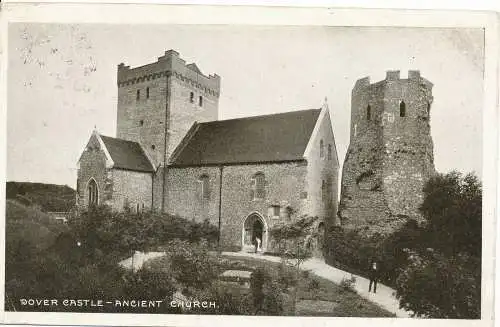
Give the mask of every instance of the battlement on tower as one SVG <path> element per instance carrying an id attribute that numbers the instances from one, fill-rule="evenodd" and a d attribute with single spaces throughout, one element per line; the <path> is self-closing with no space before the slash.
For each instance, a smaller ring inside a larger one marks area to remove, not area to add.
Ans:
<path id="1" fill-rule="evenodd" d="M 165 77 L 171 76 L 189 84 L 193 87 L 201 90 L 214 96 L 219 96 L 221 78 L 216 74 L 204 75 L 195 63 L 186 64 L 186 61 L 180 57 L 178 52 L 174 50 L 168 50 L 155 62 L 141 66 L 131 68 L 130 66 L 120 63 L 117 69 L 117 86 L 121 87 Z"/>
<path id="2" fill-rule="evenodd" d="M 371 79 L 369 76 L 361 78 L 356 81 L 353 89 L 353 93 L 365 88 L 378 85 L 384 83 L 398 81 L 414 81 L 419 83 L 425 86 L 429 89 L 432 89 L 433 83 L 422 77 L 419 70 L 409 70 L 407 78 L 401 78 L 400 71 L 398 70 L 386 70 L 386 76 L 384 80 L 376 81 L 378 82 L 371 83 Z"/>

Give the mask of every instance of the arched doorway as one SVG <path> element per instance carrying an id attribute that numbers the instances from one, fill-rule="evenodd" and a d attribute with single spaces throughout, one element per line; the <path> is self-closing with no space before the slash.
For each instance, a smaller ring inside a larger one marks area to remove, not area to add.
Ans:
<path id="1" fill-rule="evenodd" d="M 242 234 L 242 252 L 255 252 L 255 243 L 258 237 L 261 241 L 261 251 L 265 252 L 267 248 L 267 240 L 268 236 L 267 229 L 267 225 L 264 219 L 260 214 L 256 213 L 252 213 L 245 219 L 243 223 Z"/>

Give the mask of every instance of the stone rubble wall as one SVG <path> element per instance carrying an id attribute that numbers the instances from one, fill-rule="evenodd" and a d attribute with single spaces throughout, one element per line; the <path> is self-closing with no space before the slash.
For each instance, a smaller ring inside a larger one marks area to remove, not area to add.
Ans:
<path id="1" fill-rule="evenodd" d="M 409 71 L 409 79 L 400 79 L 398 71 L 388 72 L 385 80 L 372 84 L 366 78 L 358 81 L 352 91 L 351 126 L 351 141 L 344 161 L 339 211 L 339 215 L 345 228 L 357 230 L 368 236 L 378 233 L 384 235 L 392 232 L 409 219 L 422 220 L 418 209 L 423 200 L 422 188 L 427 180 L 435 173 L 433 159 L 433 146 L 430 134 L 430 109 L 432 102 L 432 84 L 420 76 L 419 72 Z M 403 100 L 405 104 L 405 116 L 400 118 L 400 104 Z M 366 111 L 370 104 L 370 118 Z"/>

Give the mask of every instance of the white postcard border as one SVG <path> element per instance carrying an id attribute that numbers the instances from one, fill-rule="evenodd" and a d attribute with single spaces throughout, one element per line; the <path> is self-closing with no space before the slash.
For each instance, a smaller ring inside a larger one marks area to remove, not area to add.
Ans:
<path id="1" fill-rule="evenodd" d="M 375 26 L 440 27 L 481 27 L 485 29 L 485 59 L 483 125 L 483 202 L 482 319 L 477 321 L 402 319 L 360 318 L 276 317 L 169 315 L 149 314 L 40 313 L 26 313 L 2 312 L 2 323 L 26 324 L 30 323 L 56 325 L 87 325 L 210 326 L 222 323 L 229 325 L 250 326 L 275 326 L 279 324 L 294 326 L 323 326 L 344 323 L 364 325 L 368 323 L 373 325 L 402 324 L 410 326 L 452 324 L 458 326 L 483 326 L 491 324 L 493 317 L 495 246 L 497 227 L 495 217 L 498 212 L 497 203 L 498 167 L 498 60 L 500 53 L 498 45 L 499 31 L 497 17 L 492 13 L 477 11 L 448 11 L 444 10 L 426 11 L 307 8 L 221 6 L 184 6 L 93 4 L 24 4 L 8 3 L 2 7 L 1 33 L 1 91 L 0 130 L 6 131 L 7 79 L 7 30 L 9 22 L 33 22 L 135 24 L 228 24 L 251 25 L 282 25 Z M 0 156 L 0 177 L 6 181 L 6 156 Z M 5 213 L 5 187 L 0 189 L 0 211 Z M 0 133 L 0 149 L 6 150 L 6 133 Z M 4 280 L 4 256 L 0 263 L 0 279 Z M 5 250 L 4 233 L 1 233 L 0 252 Z M 5 232 L 5 219 L 1 219 L 0 229 Z M 0 299 L 0 308 L 5 308 L 3 295 Z M 4 282 L 0 286 L 0 293 L 4 294 Z"/>

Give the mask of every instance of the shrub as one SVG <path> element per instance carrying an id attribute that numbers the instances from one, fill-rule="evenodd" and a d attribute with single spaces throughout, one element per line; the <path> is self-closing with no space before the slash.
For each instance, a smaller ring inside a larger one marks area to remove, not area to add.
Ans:
<path id="1" fill-rule="evenodd" d="M 370 262 L 376 257 L 383 265 L 381 268 L 384 272 L 384 254 L 381 249 L 380 240 L 376 237 L 364 237 L 355 231 L 345 231 L 338 227 L 333 227 L 330 232 L 330 244 L 329 248 L 333 250 L 327 254 L 326 262 L 330 264 L 352 273 L 367 276 L 369 275 Z"/>
<path id="2" fill-rule="evenodd" d="M 296 286 L 298 282 L 298 278 L 297 271 L 289 266 L 287 265 L 285 261 L 281 261 L 280 265 L 278 269 L 278 275 L 276 279 L 277 279 L 278 285 L 280 285 L 282 290 L 287 291 L 288 291 L 288 288 Z"/>
<path id="3" fill-rule="evenodd" d="M 209 287 L 218 276 L 220 272 L 218 268 L 219 264 L 216 259 L 209 255 L 206 242 L 194 243 L 190 243 L 186 241 L 178 240 L 173 240 L 167 244 L 167 256 L 166 261 L 168 261 L 168 269 L 178 288 L 182 289 L 186 288 L 191 289 L 203 289 Z"/>
<path id="4" fill-rule="evenodd" d="M 283 298 L 281 292 L 281 288 L 278 282 L 272 278 L 268 271 L 262 268 L 258 268 L 253 272 L 251 279 L 251 292 L 254 310 L 254 314 L 261 315 L 280 315 L 283 311 Z"/>
<path id="5" fill-rule="evenodd" d="M 110 252 L 115 252 L 128 255 L 135 250 L 147 252 L 156 249 L 174 239 L 179 239 L 197 243 L 203 239 L 207 240 L 207 248 L 214 248 L 218 234 L 218 229 L 207 221 L 200 223 L 191 221 L 175 216 L 150 212 L 138 214 L 123 212 L 113 212 L 109 207 L 102 206 L 98 207 L 92 207 L 87 211 L 81 213 L 77 218 L 69 222 L 75 238 L 81 241 L 84 247 L 94 249 L 105 249 Z"/>
<path id="6" fill-rule="evenodd" d="M 355 287 L 356 279 L 352 274 L 351 277 L 352 278 L 345 278 L 345 277 L 341 280 L 340 287 L 345 291 L 353 292 L 356 293 Z"/>
<path id="7" fill-rule="evenodd" d="M 33 308 L 19 306 L 19 299 L 27 297 L 50 298 L 99 298 L 168 299 L 177 286 L 193 286 L 203 287 L 210 284 L 217 275 L 217 266 L 208 255 L 209 246 L 207 242 L 202 240 L 205 236 L 214 240 L 213 228 L 205 223 L 199 224 L 176 217 L 156 214 L 137 215 L 113 212 L 107 207 L 92 208 L 69 222 L 69 226 L 55 225 L 42 213 L 31 208 L 23 209 L 23 205 L 14 205 L 10 199 L 7 214 L 7 228 L 9 232 L 6 243 L 6 276 L 5 289 L 7 310 L 33 310 Z M 174 264 L 172 270 L 142 270 L 135 274 L 118 267 L 117 262 L 134 249 L 146 249 L 161 243 L 168 243 Z M 38 307 L 37 310 L 66 310 L 87 312 L 98 311 L 126 311 L 126 308 L 92 307 Z M 160 311 L 156 308 L 145 309 L 133 308 L 133 312 L 171 312 L 170 306 L 162 306 Z M 184 240 L 171 241 L 177 236 Z M 199 240 L 199 244 L 190 244 L 194 240 Z M 22 237 L 33 234 L 33 237 Z"/>
<path id="8" fill-rule="evenodd" d="M 190 313 L 207 315 L 205 314 L 231 315 L 251 315 L 255 313 L 251 295 L 247 294 L 236 294 L 230 291 L 225 287 L 216 281 L 209 287 L 203 290 L 197 290 L 192 296 L 197 299 L 211 301 L 216 301 L 216 308 L 208 310 L 206 309 L 194 309 L 188 312 Z"/>
<path id="9" fill-rule="evenodd" d="M 310 291 L 314 290 L 318 290 L 320 288 L 320 284 L 318 280 L 316 279 L 312 279 L 309 281 L 308 288 Z"/>
<path id="10" fill-rule="evenodd" d="M 253 297 L 253 304 L 256 312 L 259 312 L 263 310 L 264 302 L 264 284 L 270 280 L 270 277 L 263 268 L 257 268 L 253 273 L 250 280 L 252 299 Z"/>

